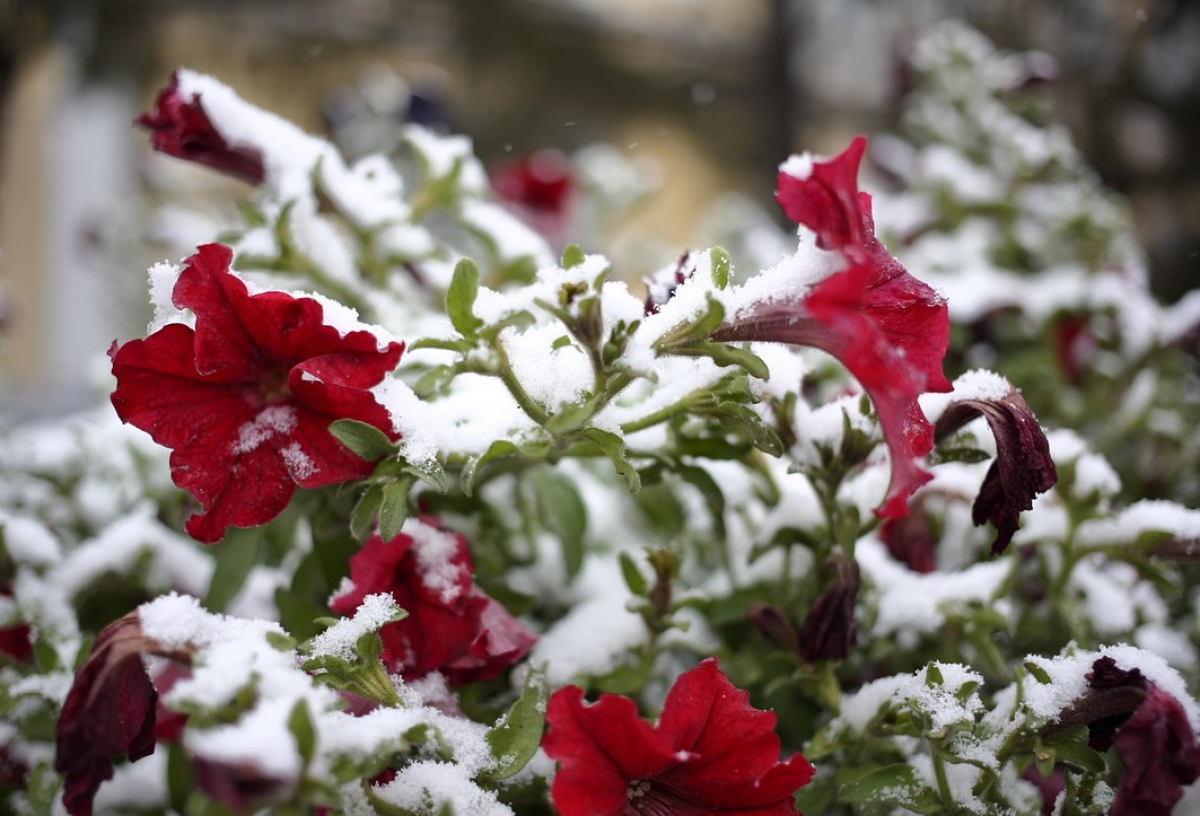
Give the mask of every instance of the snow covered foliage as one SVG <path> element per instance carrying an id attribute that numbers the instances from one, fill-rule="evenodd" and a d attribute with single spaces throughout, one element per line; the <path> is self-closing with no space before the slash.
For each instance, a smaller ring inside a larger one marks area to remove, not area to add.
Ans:
<path id="1" fill-rule="evenodd" d="M 25 814 L 608 814 L 1167 814 L 1188 808 L 1200 767 L 1195 553 L 1200 547 L 1195 301 L 1167 309 L 1153 301 L 1129 224 L 1037 102 L 1041 58 L 998 53 L 974 32 L 953 25 L 936 31 L 914 52 L 904 137 L 857 138 L 838 156 L 785 159 L 776 198 L 798 229 L 785 258 L 759 269 L 716 247 L 688 251 L 639 290 L 601 254 L 564 244 L 564 234 L 597 235 L 586 172 L 621 177 L 601 149 L 577 161 L 546 153 L 486 173 L 467 140 L 405 125 L 389 153 L 347 162 L 333 145 L 247 103 L 216 79 L 180 69 L 142 120 L 157 150 L 248 182 L 241 223 L 149 270 L 154 317 L 145 335 L 112 343 L 112 403 L 70 420 L 15 428 L 0 443 L 0 790 L 6 812 Z M 887 170 L 893 188 L 860 191 L 859 164 Z"/>

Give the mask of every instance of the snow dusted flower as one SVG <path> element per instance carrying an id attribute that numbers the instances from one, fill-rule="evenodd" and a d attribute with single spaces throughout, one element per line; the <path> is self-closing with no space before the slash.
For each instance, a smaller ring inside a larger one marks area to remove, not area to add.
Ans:
<path id="1" fill-rule="evenodd" d="M 1068 719 L 1084 717 L 1089 724 L 1091 746 L 1102 751 L 1113 745 L 1125 769 L 1113 803 L 1112 816 L 1169 816 L 1175 803 L 1182 797 L 1182 785 L 1189 785 L 1200 777 L 1200 745 L 1180 702 L 1148 680 L 1138 668 L 1122 670 L 1110 656 L 1097 658 L 1087 678 L 1089 690 L 1068 715 Z"/>
<path id="2" fill-rule="evenodd" d="M 734 687 L 711 658 L 679 676 L 667 696 L 659 722 L 654 726 L 639 718 L 635 702 L 626 697 L 604 693 L 595 704 L 584 704 L 582 688 L 567 685 L 551 696 L 546 713 L 549 730 L 542 742 L 546 753 L 561 764 L 550 789 L 554 805 L 561 816 L 623 816 L 714 813 L 772 816 L 796 815 L 793 792 L 809 782 L 815 770 L 800 753 L 779 762 L 780 741 L 774 732 L 775 714 L 750 707 L 747 693 Z"/>
<path id="3" fill-rule="evenodd" d="M 845 266 L 814 285 L 801 296 L 764 299 L 712 333 L 713 340 L 782 342 L 815 347 L 835 356 L 860 383 L 873 403 L 891 458 L 891 483 L 883 504 L 875 512 L 885 519 L 905 516 L 907 498 L 931 477 L 918 461 L 933 448 L 933 430 L 916 399 L 925 391 L 948 391 L 952 388 L 941 370 L 949 339 L 949 318 L 945 300 L 927 285 L 911 276 L 875 237 L 870 196 L 857 190 L 856 176 L 867 141 L 858 136 L 842 154 L 827 161 L 812 161 L 791 173 L 793 163 L 786 164 L 779 176 L 777 199 L 789 217 L 816 233 L 817 247 L 841 254 Z"/>
<path id="4" fill-rule="evenodd" d="M 986 475 L 972 508 L 972 520 L 977 526 L 991 520 L 998 533 L 991 547 L 992 555 L 1003 552 L 1018 528 L 1020 512 L 1031 510 L 1035 496 L 1050 489 L 1057 480 L 1057 470 L 1051 458 L 1047 440 L 1031 410 L 1017 391 L 1013 388 L 1001 398 L 971 398 L 952 402 L 936 421 L 935 438 L 939 440 L 946 438 L 978 416 L 985 418 L 995 438 L 998 453 Z"/>
<path id="5" fill-rule="evenodd" d="M 101 783 L 112 777 L 114 756 L 122 755 L 133 761 L 153 753 L 156 742 L 156 709 L 158 694 L 143 663 L 143 654 L 152 654 L 189 662 L 192 654 L 168 649 L 143 633 L 140 619 L 136 610 L 115 621 L 100 633 L 87 659 L 79 670 L 63 704 L 56 730 L 57 738 L 55 769 L 64 776 L 63 802 L 71 816 L 90 816 L 94 797 Z"/>
<path id="6" fill-rule="evenodd" d="M 167 86 L 160 91 L 153 111 L 138 118 L 136 122 L 151 131 L 151 144 L 154 149 L 176 158 L 188 160 L 237 177 L 253 184 L 260 184 L 265 176 L 263 157 L 259 151 L 251 147 L 230 144 L 216 128 L 204 108 L 199 93 L 186 98 L 180 91 L 178 74 L 173 74 Z"/>
<path id="7" fill-rule="evenodd" d="M 173 304 L 196 314 L 195 329 L 179 323 L 168 324 L 146 338 L 109 349 L 117 384 L 111 400 L 121 419 L 148 432 L 156 442 L 172 449 L 171 470 L 174 483 L 192 493 L 206 509 L 187 520 L 187 531 L 206 544 L 219 540 L 228 526 L 250 527 L 269 521 L 286 507 L 296 487 L 313 488 L 365 477 L 374 467 L 342 446 L 327 430 L 331 422 L 342 417 L 366 422 L 395 437 L 389 414 L 369 390 L 394 369 L 405 346 L 398 342 L 383 342 L 366 329 L 343 333 L 325 321 L 321 303 L 274 290 L 251 295 L 245 283 L 230 271 L 231 250 L 211 243 L 189 258 L 173 290 Z"/>
<path id="8" fill-rule="evenodd" d="M 438 670 L 454 685 L 493 678 L 528 654 L 537 638 L 499 603 L 473 584 L 473 565 L 463 536 L 440 529 L 433 518 L 410 519 L 397 537 L 388 542 L 375 534 L 350 560 L 350 587 L 332 599 L 331 610 L 340 615 L 352 615 L 370 594 L 389 593 L 408 615 L 405 619 L 384 625 L 378 632 L 383 646 L 382 658 L 390 670 L 412 680 Z"/>

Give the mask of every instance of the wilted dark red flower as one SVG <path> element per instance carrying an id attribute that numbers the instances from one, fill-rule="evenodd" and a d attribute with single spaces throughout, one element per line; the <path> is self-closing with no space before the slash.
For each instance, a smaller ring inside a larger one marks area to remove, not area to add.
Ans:
<path id="1" fill-rule="evenodd" d="M 938 419 L 935 428 L 935 438 L 941 441 L 978 416 L 985 418 L 995 438 L 998 453 L 988 472 L 972 507 L 972 520 L 977 526 L 991 520 L 998 533 L 991 547 L 992 554 L 1003 553 L 1018 528 L 1020 513 L 1031 509 L 1035 496 L 1050 489 L 1057 480 L 1056 468 L 1050 456 L 1048 443 L 1034 415 L 1015 388 L 1001 399 L 967 399 L 951 403 Z"/>
<path id="2" fill-rule="evenodd" d="M 603 694 L 595 704 L 585 704 L 581 687 L 568 686 L 552 694 L 547 711 L 548 732 L 542 742 L 547 755 L 561 763 L 550 790 L 553 803 L 561 816 L 623 816 L 712 813 L 747 816 L 791 816 L 797 813 L 793 799 L 795 791 L 809 782 L 815 770 L 798 752 L 780 762 L 780 742 L 774 731 L 776 715 L 750 707 L 747 692 L 737 689 L 719 670 L 715 657 L 680 675 L 669 692 L 657 725 L 652 725 L 639 717 L 635 702 L 621 695 Z"/>
<path id="3" fill-rule="evenodd" d="M 1069 384 L 1078 385 L 1091 357 L 1095 354 L 1097 345 L 1095 338 L 1091 332 L 1088 316 L 1083 314 L 1070 314 L 1059 318 L 1053 328 L 1053 336 L 1055 357 L 1063 377 Z"/>
<path id="4" fill-rule="evenodd" d="M 168 324 L 146 338 L 109 349 L 118 385 L 111 399 L 121 419 L 148 432 L 156 442 L 172 449 L 171 474 L 175 484 L 191 492 L 206 509 L 187 520 L 187 531 L 206 544 L 219 540 L 228 526 L 249 527 L 269 521 L 286 507 L 297 485 L 308 489 L 368 476 L 373 467 L 339 443 L 327 430 L 332 421 L 346 417 L 368 423 L 396 438 L 389 414 L 369 390 L 394 369 L 405 346 L 399 342 L 382 342 L 368 330 L 342 332 L 324 322 L 322 305 L 315 300 L 273 291 L 250 295 L 244 282 L 230 271 L 231 250 L 209 243 L 189 259 L 174 288 L 173 303 L 196 314 L 195 330 L 179 323 Z"/>
<path id="5" fill-rule="evenodd" d="M 473 583 L 473 568 L 464 537 L 438 528 L 431 518 L 406 524 L 403 532 L 389 542 L 373 535 L 350 560 L 350 588 L 331 601 L 332 612 L 351 616 L 367 596 L 387 592 L 409 614 L 405 619 L 385 625 L 380 631 L 383 660 L 390 670 L 412 680 L 434 671 L 441 671 L 452 685 L 494 678 L 527 654 L 535 642 L 534 634 Z"/>
<path id="6" fill-rule="evenodd" d="M 931 477 L 918 461 L 933 448 L 933 430 L 916 400 L 922 392 L 952 390 L 941 369 L 949 340 L 949 318 L 945 300 L 929 286 L 911 276 L 875 237 L 870 196 L 857 191 L 856 174 L 867 141 L 860 136 L 840 155 L 828 161 L 814 161 L 806 179 L 780 172 L 778 199 L 788 216 L 817 233 L 817 246 L 842 254 L 848 267 L 819 282 L 801 297 L 766 300 L 712 333 L 715 340 L 782 342 L 815 347 L 835 356 L 860 383 L 874 405 L 891 459 L 891 481 L 886 498 L 876 513 L 885 519 L 905 516 L 907 498 Z"/>
<path id="7" fill-rule="evenodd" d="M 157 97 L 154 110 L 139 117 L 135 122 L 151 131 L 150 140 L 153 148 L 170 156 L 194 162 L 237 177 L 253 184 L 261 184 L 265 175 L 262 155 L 257 149 L 243 145 L 231 144 L 216 128 L 203 106 L 203 101 L 199 94 L 183 95 L 179 88 L 179 77 L 176 72 Z"/>
<path id="8" fill-rule="evenodd" d="M 557 242 L 563 237 L 568 223 L 574 187 L 574 182 L 569 161 L 561 152 L 554 150 L 542 150 L 493 168 L 490 174 L 493 188 L 498 198 L 532 227 L 549 240 Z"/>
<path id="9" fill-rule="evenodd" d="M 1168 816 L 1182 796 L 1182 787 L 1200 778 L 1200 744 L 1181 702 L 1144 676 L 1138 668 L 1124 669 L 1106 654 L 1094 661 L 1091 671 L 1086 676 L 1089 689 L 1062 712 L 1047 733 L 1059 733 L 1086 724 L 1089 729 L 1089 745 L 1100 752 L 1115 746 L 1124 770 L 1112 807 L 1111 816 Z"/>
<path id="10" fill-rule="evenodd" d="M 1195 734 L 1180 703 L 1155 685 L 1150 683 L 1145 700 L 1117 731 L 1113 744 L 1124 767 L 1124 773 L 1113 804 L 1112 816 L 1169 816 L 1175 803 L 1182 797 L 1182 785 L 1192 784 L 1200 775 L 1200 751 Z"/>
<path id="11" fill-rule="evenodd" d="M 860 571 L 856 560 L 841 553 L 834 553 L 826 563 L 825 570 L 833 572 L 833 579 L 810 609 L 799 629 L 798 640 L 802 655 L 808 661 L 845 659 L 856 642 L 855 607 L 860 584 Z"/>
<path id="12" fill-rule="evenodd" d="M 152 753 L 155 747 L 156 706 L 158 695 L 142 661 L 142 654 L 152 654 L 187 662 L 192 658 L 190 652 L 167 649 L 158 641 L 143 635 L 137 611 L 128 614 L 106 627 L 99 635 L 65 699 L 56 729 L 57 738 L 55 768 L 64 777 L 63 800 L 67 810 L 74 816 L 90 816 L 95 793 L 102 782 L 112 777 L 114 756 L 124 756 L 133 761 Z"/>

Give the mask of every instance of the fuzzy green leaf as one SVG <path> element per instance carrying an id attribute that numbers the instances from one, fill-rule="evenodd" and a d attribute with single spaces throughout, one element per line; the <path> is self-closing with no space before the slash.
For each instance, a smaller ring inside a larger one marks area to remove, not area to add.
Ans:
<path id="1" fill-rule="evenodd" d="M 636 492 L 640 489 L 641 483 L 640 477 L 636 469 L 627 458 L 625 443 L 620 437 L 610 432 L 591 427 L 580 430 L 579 435 L 596 445 L 613 463 L 618 474 L 624 477 L 631 493 Z"/>
<path id="2" fill-rule="evenodd" d="M 364 460 L 373 462 L 395 453 L 396 447 L 384 432 L 372 425 L 354 419 L 338 419 L 329 425 L 329 432 L 347 448 Z"/>
<path id="3" fill-rule="evenodd" d="M 548 695 L 544 673 L 532 668 L 526 678 L 520 697 L 499 721 L 485 734 L 485 739 L 497 764 L 483 775 L 489 780 L 499 780 L 509 778 L 524 768 L 537 751 L 542 738 L 544 727 L 544 716 Z"/>
<path id="4" fill-rule="evenodd" d="M 478 293 L 480 274 L 477 266 L 469 259 L 464 258 L 458 262 L 454 270 L 451 282 L 446 294 L 446 310 L 453 326 L 464 338 L 472 338 L 484 322 L 474 315 L 473 308 Z"/>

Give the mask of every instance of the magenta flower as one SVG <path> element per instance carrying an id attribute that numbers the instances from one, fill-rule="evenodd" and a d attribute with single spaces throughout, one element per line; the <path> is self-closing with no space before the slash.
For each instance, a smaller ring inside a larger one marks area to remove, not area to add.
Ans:
<path id="1" fill-rule="evenodd" d="M 799 752 L 780 762 L 780 741 L 774 732 L 775 714 L 750 707 L 747 692 L 735 688 L 719 669 L 715 657 L 680 675 L 669 692 L 659 722 L 653 726 L 638 716 L 636 704 L 627 697 L 604 693 L 595 704 L 585 704 L 581 687 L 567 686 L 552 694 L 547 711 L 549 730 L 543 740 L 543 749 L 561 764 L 550 789 L 553 802 L 561 816 L 624 816 L 715 813 L 730 816 L 793 816 L 795 791 L 809 782 L 815 770 Z"/>
<path id="2" fill-rule="evenodd" d="M 205 508 L 186 522 L 189 534 L 206 544 L 219 540 L 229 526 L 252 527 L 269 521 L 286 507 L 296 487 L 313 488 L 365 477 L 374 467 L 342 446 L 327 430 L 331 422 L 344 417 L 369 423 L 395 438 L 390 416 L 369 390 L 394 369 L 405 346 L 399 342 L 382 343 L 369 330 L 342 332 L 325 322 L 320 302 L 273 291 L 250 295 L 244 282 L 230 272 L 231 250 L 211 243 L 187 260 L 173 291 L 173 303 L 196 314 L 195 329 L 178 323 L 166 325 L 148 337 L 109 349 L 118 385 L 111 399 L 121 419 L 148 432 L 156 442 L 172 449 L 171 470 L 175 484 L 193 494 Z"/>
<path id="3" fill-rule="evenodd" d="M 537 638 L 501 605 L 473 583 L 473 565 L 463 536 L 439 529 L 435 520 L 426 516 L 421 522 L 405 524 L 405 531 L 389 542 L 375 534 L 350 560 L 351 588 L 332 599 L 331 610 L 340 615 L 352 615 L 368 595 L 386 592 L 409 614 L 405 619 L 385 625 L 379 633 L 383 648 L 381 657 L 389 669 L 411 680 L 438 670 L 454 685 L 494 678 L 529 653 Z"/>
<path id="4" fill-rule="evenodd" d="M 186 98 L 179 92 L 178 74 L 173 74 L 168 84 L 158 95 L 154 110 L 139 117 L 136 122 L 151 131 L 151 144 L 154 149 L 176 158 L 194 162 L 237 177 L 252 184 L 261 184 L 265 176 L 262 154 L 256 149 L 242 145 L 231 145 L 216 128 L 204 109 L 200 96 L 196 93 Z"/>
<path id="5" fill-rule="evenodd" d="M 713 340 L 781 342 L 816 347 L 836 357 L 860 383 L 874 405 L 891 459 L 891 480 L 887 495 L 876 513 L 883 518 L 904 517 L 908 497 L 931 477 L 918 461 L 933 448 L 933 431 L 916 398 L 926 391 L 951 391 L 941 368 L 950 337 L 947 303 L 931 287 L 912 277 L 875 237 L 869 195 L 857 191 L 856 175 L 867 140 L 858 136 L 842 154 L 828 161 L 815 161 L 806 179 L 780 172 L 777 199 L 789 217 L 816 232 L 818 247 L 841 254 L 847 267 L 817 283 L 802 296 L 763 301 L 712 333 Z"/>

